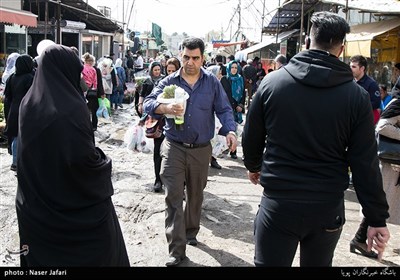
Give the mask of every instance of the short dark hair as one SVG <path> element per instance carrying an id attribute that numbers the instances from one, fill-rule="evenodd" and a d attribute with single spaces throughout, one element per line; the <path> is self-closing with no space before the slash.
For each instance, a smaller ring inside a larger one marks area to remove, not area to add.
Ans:
<path id="1" fill-rule="evenodd" d="M 280 54 L 275 58 L 275 61 L 280 63 L 284 65 L 285 64 L 287 63 L 287 59 L 284 55 Z"/>
<path id="2" fill-rule="evenodd" d="M 346 20 L 338 15 L 334 13 L 325 11 L 320 11 L 322 12 L 317 12 L 312 15 L 311 20 L 312 25 L 311 28 L 312 39 L 314 40 L 317 45 L 327 50 L 339 44 L 343 44 L 346 34 L 350 32 L 350 27 Z"/>
<path id="3" fill-rule="evenodd" d="M 367 64 L 368 66 L 367 60 L 364 56 L 360 55 L 355 55 L 351 57 L 350 58 L 350 62 L 357 63 L 358 63 L 359 67 L 364 66 L 365 70 L 364 71 L 368 70 L 367 69 Z"/>
<path id="4" fill-rule="evenodd" d="M 394 67 L 398 69 L 399 71 L 400 69 L 400 63 L 396 63 Z"/>
<path id="5" fill-rule="evenodd" d="M 205 49 L 205 45 L 203 40 L 199 38 L 194 37 L 190 37 L 185 39 L 184 40 L 182 43 L 182 49 L 186 48 L 190 50 L 195 50 L 195 49 L 199 48 L 200 50 L 201 55 L 203 55 Z"/>
<path id="6" fill-rule="evenodd" d="M 231 60 L 235 60 L 235 56 L 234 55 L 230 55 L 227 57 Z"/>
<path id="7" fill-rule="evenodd" d="M 217 54 L 215 58 L 215 61 L 218 62 L 223 63 L 223 56 L 219 54 Z"/>

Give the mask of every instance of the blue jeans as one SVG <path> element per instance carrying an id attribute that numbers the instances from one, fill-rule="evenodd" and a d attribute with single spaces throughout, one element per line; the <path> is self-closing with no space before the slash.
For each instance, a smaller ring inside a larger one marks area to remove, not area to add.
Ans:
<path id="1" fill-rule="evenodd" d="M 17 165 L 17 145 L 18 137 L 14 137 L 16 138 L 13 138 L 12 145 L 11 144 L 12 154 L 12 165 Z"/>
<path id="2" fill-rule="evenodd" d="M 112 109 L 114 104 L 115 104 L 115 108 L 117 106 L 118 102 L 118 94 L 117 90 L 114 90 L 110 98 L 110 104 Z"/>
<path id="3" fill-rule="evenodd" d="M 118 97 L 117 105 L 118 103 L 118 105 L 122 105 L 124 97 L 124 90 L 122 89 L 117 89 Z"/>

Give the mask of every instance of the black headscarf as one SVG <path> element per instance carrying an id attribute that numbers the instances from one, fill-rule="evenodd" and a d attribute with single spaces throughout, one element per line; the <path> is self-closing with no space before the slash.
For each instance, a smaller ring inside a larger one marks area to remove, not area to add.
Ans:
<path id="1" fill-rule="evenodd" d="M 111 160 L 99 149 L 95 145 L 87 106 L 80 96 L 79 88 L 80 74 L 83 67 L 81 61 L 69 47 L 54 45 L 47 48 L 43 53 L 32 86 L 22 101 L 20 109 L 18 155 L 17 165 L 18 187 L 16 203 L 21 247 L 26 244 L 29 248 L 29 254 L 21 256 L 21 266 L 130 266 L 119 223 L 111 199 L 113 188 L 111 180 Z"/>
<path id="2" fill-rule="evenodd" d="M 9 138 L 9 144 L 11 144 L 12 139 L 18 135 L 18 129 L 19 107 L 22 100 L 31 86 L 33 79 L 33 59 L 28 55 L 22 55 L 17 58 L 15 65 L 15 73 L 12 74 L 7 82 L 4 94 L 5 95 L 4 106 L 4 110 L 6 118 L 6 124 L 5 133 Z"/>

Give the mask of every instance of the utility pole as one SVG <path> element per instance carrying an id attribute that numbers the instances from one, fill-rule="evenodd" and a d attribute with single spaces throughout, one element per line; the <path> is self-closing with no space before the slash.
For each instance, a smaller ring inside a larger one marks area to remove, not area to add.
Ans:
<path id="1" fill-rule="evenodd" d="M 278 40 L 279 30 L 280 16 L 281 0 L 279 0 L 278 8 L 277 17 L 277 21 L 276 36 L 276 56 L 278 53 Z"/>
<path id="2" fill-rule="evenodd" d="M 44 39 L 47 39 L 48 31 L 47 33 L 48 21 L 48 1 L 46 1 L 45 4 L 45 26 L 44 30 L 45 34 L 44 35 Z"/>
<path id="3" fill-rule="evenodd" d="M 297 52 L 301 51 L 303 39 L 304 22 L 304 0 L 302 0 L 301 7 L 301 21 L 300 28 L 299 45 L 299 49 L 295 51 L 297 51 Z"/>
<path id="4" fill-rule="evenodd" d="M 239 0 L 238 7 L 238 17 L 239 15 L 238 24 L 238 36 L 241 30 L 241 0 Z"/>
<path id="5" fill-rule="evenodd" d="M 345 18 L 347 23 L 349 22 L 349 18 L 348 5 L 348 0 L 346 0 L 345 9 Z M 344 43 L 343 56 L 343 61 L 345 62 L 347 52 L 346 49 L 347 45 L 346 40 L 345 38 L 343 45 Z"/>
<path id="6" fill-rule="evenodd" d="M 261 31 L 261 35 L 260 42 L 262 42 L 263 36 L 263 28 L 265 16 L 265 0 L 263 0 L 263 9 L 262 16 Z"/>
<path id="7" fill-rule="evenodd" d="M 261 34 L 260 43 L 262 42 L 263 36 L 263 28 L 265 16 L 265 0 L 263 0 L 263 8 L 262 15 L 261 30 Z M 262 47 L 260 50 L 260 61 L 262 57 Z"/>
<path id="8" fill-rule="evenodd" d="M 56 30 L 57 30 L 56 35 L 56 42 L 57 44 L 61 44 L 62 43 L 61 36 L 61 28 L 60 24 L 61 18 L 61 0 L 58 0 L 57 9 L 57 13 Z"/>
<path id="9" fill-rule="evenodd" d="M 120 58 L 123 58 L 125 53 L 125 43 L 124 45 L 125 37 L 125 0 L 123 0 L 122 4 L 123 6 L 122 10 L 122 14 L 123 28 L 122 26 L 123 31 L 122 36 L 123 34 L 122 39 L 122 57 Z"/>

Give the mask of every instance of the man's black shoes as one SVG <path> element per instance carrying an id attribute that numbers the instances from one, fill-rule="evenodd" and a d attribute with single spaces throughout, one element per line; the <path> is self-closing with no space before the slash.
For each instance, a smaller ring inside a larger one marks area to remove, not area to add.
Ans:
<path id="1" fill-rule="evenodd" d="M 186 258 L 184 257 L 176 257 L 171 256 L 168 260 L 165 265 L 168 267 L 173 267 L 178 265 Z"/>
<path id="2" fill-rule="evenodd" d="M 162 184 L 161 182 L 157 182 L 155 183 L 153 188 L 154 192 L 158 193 L 162 191 Z"/>
<path id="3" fill-rule="evenodd" d="M 212 158 L 211 162 L 210 164 L 212 168 L 218 169 L 222 169 L 222 167 L 220 166 L 215 158 Z"/>
<path id="4" fill-rule="evenodd" d="M 191 238 L 187 239 L 187 244 L 193 246 L 197 246 L 198 244 L 198 242 L 196 238 Z"/>

